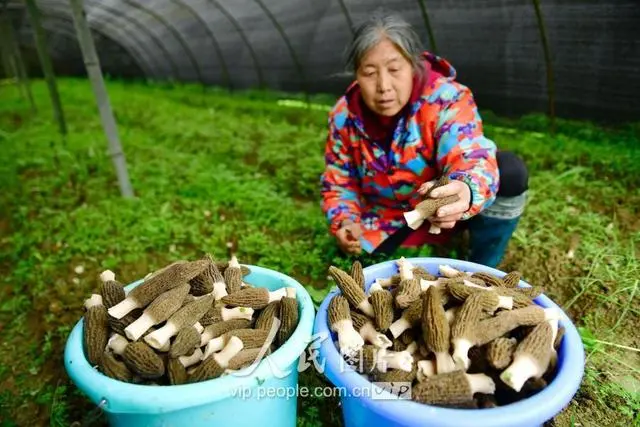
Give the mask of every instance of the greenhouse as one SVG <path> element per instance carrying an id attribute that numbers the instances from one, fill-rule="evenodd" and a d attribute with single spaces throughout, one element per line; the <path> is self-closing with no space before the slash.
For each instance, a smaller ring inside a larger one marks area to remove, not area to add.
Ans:
<path id="1" fill-rule="evenodd" d="M 486 0 L 355 1 L 351 0 L 0 0 L 0 183 L 0 334 L 0 426 L 373 426 L 628 426 L 640 423 L 640 207 L 640 8 L 636 1 Z"/>

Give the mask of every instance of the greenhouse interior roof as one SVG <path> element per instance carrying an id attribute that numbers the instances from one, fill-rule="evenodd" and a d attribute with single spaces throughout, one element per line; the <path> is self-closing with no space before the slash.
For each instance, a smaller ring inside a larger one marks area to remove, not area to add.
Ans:
<path id="1" fill-rule="evenodd" d="M 94 37 L 103 71 L 111 76 L 177 80 L 224 86 L 237 89 L 261 86 L 277 90 L 340 93 L 350 81 L 343 71 L 343 53 L 355 26 L 379 5 L 399 12 L 416 27 L 426 48 L 449 60 L 457 71 L 458 79 L 473 90 L 481 107 L 508 115 L 547 110 L 548 98 L 547 69 L 542 40 L 547 37 L 551 59 L 556 114 L 567 117 L 621 119 L 634 118 L 640 108 L 640 9 L 636 0 L 598 1 L 540 0 L 543 32 L 533 0 L 403 0 L 374 1 L 346 0 L 85 0 L 85 12 Z M 56 72 L 61 75 L 81 75 L 85 73 L 68 0 L 36 0 Z M 29 18 L 23 2 L 10 1 L 7 8 L 32 74 L 38 74 L 38 63 Z"/>

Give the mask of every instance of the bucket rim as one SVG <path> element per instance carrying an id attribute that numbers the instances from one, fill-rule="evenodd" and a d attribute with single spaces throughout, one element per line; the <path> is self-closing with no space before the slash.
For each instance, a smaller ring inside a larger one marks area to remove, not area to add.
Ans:
<path id="1" fill-rule="evenodd" d="M 400 425 L 412 426 L 432 422 L 439 426 L 458 426 L 468 424 L 469 417 L 473 417 L 474 425 L 484 425 L 498 427 L 506 427 L 514 425 L 540 425 L 557 414 L 568 405 L 579 388 L 584 372 L 584 346 L 575 326 L 563 310 L 543 293 L 533 301 L 546 308 L 555 308 L 560 314 L 559 326 L 565 327 L 565 333 L 558 353 L 557 370 L 556 376 L 548 386 L 529 398 L 500 407 L 483 409 L 454 409 L 424 404 L 400 398 L 377 386 L 351 368 L 347 368 L 334 343 L 331 332 L 328 327 L 327 309 L 332 298 L 342 293 L 337 289 L 330 292 L 325 298 L 318 309 L 314 326 L 314 335 L 321 334 L 328 335 L 329 339 L 322 340 L 319 351 L 325 363 L 324 376 L 336 387 L 342 388 L 343 399 L 362 395 L 363 388 L 373 388 L 377 398 L 359 397 L 358 402 L 368 410 L 388 419 L 392 419 Z M 507 273 L 496 269 L 467 261 L 436 257 L 405 257 L 406 260 L 426 268 L 431 271 L 436 271 L 438 265 L 447 265 L 467 271 L 483 271 L 501 277 Z M 367 266 L 363 270 L 367 292 L 373 280 L 372 276 L 378 272 L 392 268 L 397 272 L 396 264 L 398 258 Z M 527 287 L 532 285 L 521 279 L 520 286 Z M 346 367 L 343 372 L 339 372 L 340 366 Z"/>
<path id="2" fill-rule="evenodd" d="M 112 413 L 138 413 L 153 414 L 170 412 L 212 403 L 229 398 L 241 398 L 243 389 L 250 389 L 260 386 L 263 382 L 281 375 L 297 375 L 296 367 L 290 368 L 294 361 L 299 358 L 311 341 L 315 312 L 315 308 L 308 292 L 296 279 L 272 269 L 249 264 L 242 264 L 252 271 L 242 280 L 255 286 L 260 286 L 260 276 L 270 276 L 282 282 L 280 287 L 295 287 L 299 309 L 298 325 L 287 341 L 274 352 L 264 357 L 256 367 L 248 367 L 225 376 L 200 382 L 187 384 L 157 386 L 126 383 L 106 376 L 90 365 L 84 354 L 83 345 L 83 317 L 78 321 L 72 330 L 65 345 L 64 362 L 67 373 L 78 388 L 93 402 L 98 405 L 102 402 L 104 411 Z M 125 286 L 126 291 L 132 289 L 145 279 L 139 279 Z"/>

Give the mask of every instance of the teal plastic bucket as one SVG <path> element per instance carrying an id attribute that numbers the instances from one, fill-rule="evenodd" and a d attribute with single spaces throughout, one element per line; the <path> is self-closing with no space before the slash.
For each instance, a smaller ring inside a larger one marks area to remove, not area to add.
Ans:
<path id="1" fill-rule="evenodd" d="M 341 292 L 333 291 L 325 299 L 318 310 L 314 328 L 314 336 L 321 337 L 320 356 L 325 363 L 324 375 L 339 391 L 345 427 L 369 427 L 377 425 L 388 427 L 461 427 L 465 426 L 480 427 L 526 427 L 541 426 L 568 405 L 580 386 L 584 370 L 584 348 L 578 332 L 573 324 L 557 305 L 544 295 L 537 297 L 534 302 L 546 308 L 554 307 L 562 314 L 558 325 L 566 328 L 558 353 L 557 375 L 543 390 L 524 400 L 500 407 L 488 409 L 455 409 L 426 405 L 396 396 L 375 385 L 344 362 L 335 344 L 337 336 L 329 330 L 327 311 L 330 300 Z M 443 258 L 406 258 L 415 265 L 422 266 L 432 274 L 438 275 L 438 265 L 449 265 L 454 268 L 472 272 L 482 271 L 502 277 L 506 273 L 479 264 Z M 367 291 L 375 278 L 388 277 L 397 273 L 396 261 L 392 260 L 364 268 L 365 284 Z M 522 280 L 519 286 L 531 286 Z"/>
<path id="2" fill-rule="evenodd" d="M 256 368 L 248 367 L 240 371 L 219 378 L 197 383 L 171 386 L 155 386 L 131 384 L 118 381 L 104 375 L 88 363 L 83 351 L 83 319 L 75 325 L 66 343 L 64 359 L 65 367 L 72 381 L 94 403 L 103 409 L 111 426 L 144 427 L 198 427 L 202 426 L 275 427 L 292 427 L 296 425 L 297 405 L 298 365 L 299 358 L 311 341 L 314 317 L 314 306 L 308 293 L 301 284 L 292 278 L 276 271 L 248 264 L 252 272 L 243 279 L 246 283 L 266 288 L 271 291 L 284 287 L 295 287 L 299 309 L 299 324 L 287 342 L 260 362 Z M 143 282 L 139 280 L 124 288 L 128 291 Z"/>

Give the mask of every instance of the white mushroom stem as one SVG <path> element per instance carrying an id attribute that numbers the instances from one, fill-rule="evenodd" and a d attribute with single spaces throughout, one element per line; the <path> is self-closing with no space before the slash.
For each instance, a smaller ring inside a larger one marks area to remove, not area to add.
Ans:
<path id="1" fill-rule="evenodd" d="M 436 370 L 438 374 L 441 374 L 455 371 L 457 368 L 455 363 L 451 355 L 447 352 L 437 352 L 433 354 L 435 354 L 436 361 Z"/>
<path id="2" fill-rule="evenodd" d="M 411 323 L 404 317 L 401 317 L 398 319 L 390 325 L 389 330 L 392 334 L 394 338 L 396 338 L 402 334 L 403 332 L 411 327 Z"/>
<path id="3" fill-rule="evenodd" d="M 213 354 L 223 349 L 225 345 L 224 336 L 220 336 L 216 338 L 211 339 L 207 342 L 204 352 L 202 356 L 202 360 L 206 359 Z"/>
<path id="4" fill-rule="evenodd" d="M 413 360 L 413 356 L 409 352 L 405 351 L 401 351 L 397 352 L 380 349 L 378 353 L 379 362 L 383 360 L 383 366 L 378 365 L 381 372 L 386 372 L 388 368 L 402 370 L 407 372 L 411 372 L 412 368 Z"/>
<path id="5" fill-rule="evenodd" d="M 424 219 L 420 212 L 416 209 L 412 209 L 414 210 L 408 211 L 403 213 L 405 220 L 410 228 L 414 230 L 418 229 L 423 223 Z"/>
<path id="6" fill-rule="evenodd" d="M 84 305 L 85 309 L 88 310 L 92 307 L 97 306 L 103 305 L 102 295 L 98 294 L 92 294 L 91 297 L 85 300 Z"/>
<path id="7" fill-rule="evenodd" d="M 414 341 L 408 345 L 405 350 L 407 352 L 412 355 L 414 355 L 418 350 L 418 345 L 416 341 Z"/>
<path id="8" fill-rule="evenodd" d="M 508 310 L 514 309 L 513 308 L 513 297 L 503 296 L 502 296 L 497 297 L 499 298 L 498 308 L 502 308 Z"/>
<path id="9" fill-rule="evenodd" d="M 492 287 L 487 287 L 476 284 L 470 281 L 465 279 L 466 280 L 463 280 L 464 285 L 482 290 L 487 291 L 493 291 L 496 289 Z"/>
<path id="10" fill-rule="evenodd" d="M 230 360 L 235 356 L 242 350 L 244 346 L 242 340 L 235 336 L 231 336 L 225 347 L 218 353 L 217 353 L 212 356 L 220 367 L 224 368 L 228 367 Z"/>
<path id="11" fill-rule="evenodd" d="M 461 273 L 467 274 L 448 265 L 439 265 L 438 268 L 439 268 L 439 272 L 444 276 L 448 278 L 453 278 L 457 276 Z"/>
<path id="12" fill-rule="evenodd" d="M 370 294 L 374 292 L 383 290 L 383 288 L 379 281 L 381 279 L 376 279 L 376 281 L 370 286 L 369 291 Z"/>
<path id="13" fill-rule="evenodd" d="M 503 371 L 500 377 L 503 382 L 516 391 L 519 392 L 526 381 L 532 377 L 541 377 L 544 373 L 544 368 L 532 357 L 526 353 L 522 353 L 517 356 L 509 367 Z"/>
<path id="14" fill-rule="evenodd" d="M 100 275 L 100 280 L 104 283 L 108 282 L 109 281 L 114 281 L 115 279 L 115 273 L 114 273 L 110 270 L 104 270 Z"/>
<path id="15" fill-rule="evenodd" d="M 465 374 L 470 386 L 470 388 L 473 394 L 477 393 L 490 394 L 495 394 L 495 384 L 492 378 L 484 374 Z"/>
<path id="16" fill-rule="evenodd" d="M 391 278 L 380 278 L 376 279 L 375 283 L 379 284 L 382 288 L 385 288 L 393 286 L 394 282 L 395 281 Z"/>
<path id="17" fill-rule="evenodd" d="M 236 255 L 233 255 L 230 260 L 228 264 L 228 268 L 239 268 L 241 267 L 239 263 Z"/>
<path id="18" fill-rule="evenodd" d="M 420 279 L 420 282 L 421 292 L 425 292 L 426 290 L 432 286 L 438 286 L 440 282 L 437 280 L 430 280 Z"/>
<path id="19" fill-rule="evenodd" d="M 372 305 L 371 304 L 368 300 L 369 299 L 364 299 L 357 307 L 360 311 L 366 315 L 371 318 L 375 318 L 375 313 Z"/>
<path id="20" fill-rule="evenodd" d="M 560 320 L 561 316 L 560 312 L 558 309 L 554 308 L 546 308 L 544 309 L 545 315 L 545 321 L 558 320 Z"/>
<path id="21" fill-rule="evenodd" d="M 193 353 L 189 356 L 181 356 L 180 355 L 179 360 L 185 368 L 187 368 L 197 363 L 201 360 L 202 360 L 202 356 L 203 352 L 200 348 L 196 348 Z"/>
<path id="22" fill-rule="evenodd" d="M 453 325 L 452 324 L 461 306 L 455 306 L 445 311 L 445 316 L 449 325 Z"/>
<path id="23" fill-rule="evenodd" d="M 107 348 L 111 349 L 113 353 L 118 355 L 122 355 L 125 349 L 129 342 L 125 337 L 119 334 L 115 333 L 108 339 Z"/>
<path id="24" fill-rule="evenodd" d="M 557 337 L 559 326 L 559 322 L 556 318 L 548 321 L 551 326 L 552 330 L 552 338 L 550 342 L 551 351 L 550 360 L 550 366 L 555 367 L 557 363 L 557 356 L 558 358 L 557 352 L 554 346 Z"/>
<path id="25" fill-rule="evenodd" d="M 247 307 L 239 307 L 229 308 L 223 307 L 221 310 L 221 316 L 223 321 L 235 319 L 242 319 L 251 320 L 254 312 L 253 308 Z"/>
<path id="26" fill-rule="evenodd" d="M 431 360 L 421 360 L 417 362 L 417 380 L 420 382 L 424 381 L 427 378 L 436 375 L 437 371 L 435 361 Z"/>
<path id="27" fill-rule="evenodd" d="M 413 270 L 415 267 L 414 265 L 403 257 L 402 256 L 398 262 L 397 261 L 400 276 L 401 280 L 410 280 L 414 278 Z"/>
<path id="28" fill-rule="evenodd" d="M 361 350 L 364 345 L 364 340 L 360 334 L 355 329 L 351 320 L 349 319 L 345 319 L 335 322 L 332 326 L 333 330 L 338 334 L 338 342 L 341 354 L 352 355 Z"/>
<path id="29" fill-rule="evenodd" d="M 152 332 L 144 337 L 144 341 L 152 347 L 156 349 L 160 349 L 168 344 L 171 338 L 178 333 L 178 327 L 172 322 L 167 322 L 164 326 Z"/>
<path id="30" fill-rule="evenodd" d="M 457 338 L 452 341 L 454 351 L 453 354 L 453 359 L 457 367 L 463 367 L 465 371 L 470 365 L 470 360 L 468 354 L 469 349 L 473 346 L 473 342 L 465 338 Z"/>
<path id="31" fill-rule="evenodd" d="M 213 285 L 213 289 L 214 299 L 217 301 L 228 295 L 228 293 L 226 289 L 226 284 L 223 282 L 215 282 Z"/>
<path id="32" fill-rule="evenodd" d="M 288 287 L 286 288 L 285 289 L 285 296 L 289 298 L 296 298 L 296 288 L 292 287 Z"/>
<path id="33" fill-rule="evenodd" d="M 378 332 L 373 325 L 369 321 L 360 328 L 359 332 L 363 339 L 364 339 L 373 345 L 378 348 L 390 348 L 393 344 L 391 340 L 383 334 Z"/>
<path id="34" fill-rule="evenodd" d="M 169 341 L 167 341 L 163 346 L 158 349 L 156 349 L 160 352 L 165 352 L 165 353 L 169 351 L 171 347 L 171 342 Z"/>
<path id="35" fill-rule="evenodd" d="M 193 326 L 199 334 L 202 334 L 204 330 L 204 327 L 199 323 L 201 322 L 196 322 Z"/>
<path id="36" fill-rule="evenodd" d="M 155 319 L 148 313 L 143 313 L 140 317 L 133 322 L 124 329 L 125 334 L 130 340 L 135 341 L 139 338 L 148 330 L 157 323 Z"/>
<path id="37" fill-rule="evenodd" d="M 115 305 L 108 309 L 108 314 L 116 319 L 120 319 L 126 315 L 130 312 L 137 308 L 141 308 L 143 306 L 134 298 L 133 299 L 130 295 L 119 303 Z"/>
<path id="38" fill-rule="evenodd" d="M 269 297 L 269 303 L 276 301 L 279 301 L 286 296 L 287 296 L 287 288 L 281 288 L 274 291 L 272 291 L 268 293 Z M 294 292 L 294 296 L 295 298 L 295 294 Z"/>

